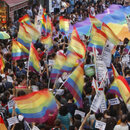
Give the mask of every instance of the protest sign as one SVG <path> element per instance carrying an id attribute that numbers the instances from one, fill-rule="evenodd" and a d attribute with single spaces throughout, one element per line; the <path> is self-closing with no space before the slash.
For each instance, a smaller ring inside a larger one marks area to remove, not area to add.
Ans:
<path id="1" fill-rule="evenodd" d="M 91 106 L 90 108 L 93 112 L 97 112 L 100 106 L 101 106 L 102 100 L 104 96 L 103 94 L 105 93 L 102 91 L 100 91 L 98 90 L 95 96 Z"/>
<path id="2" fill-rule="evenodd" d="M 129 31 L 130 33 L 130 15 L 126 16 L 126 19 Z"/>
<path id="3" fill-rule="evenodd" d="M 115 105 L 120 104 L 120 102 L 118 98 L 114 98 L 109 100 L 108 101 L 110 105 Z"/>
<path id="4" fill-rule="evenodd" d="M 49 65 L 52 66 L 54 65 L 54 60 L 49 60 Z"/>
<path id="5" fill-rule="evenodd" d="M 101 102 L 100 111 L 102 113 L 106 110 L 107 110 L 106 102 L 104 93 L 103 92 L 103 97 Z"/>
<path id="6" fill-rule="evenodd" d="M 103 61 L 99 59 L 100 60 L 96 60 L 96 67 L 97 79 L 98 81 L 102 81 L 102 78 L 106 75 L 107 69 L 105 64 L 104 61 Z"/>
<path id="7" fill-rule="evenodd" d="M 114 46 L 110 41 L 107 41 L 105 48 L 103 49 L 102 58 L 102 59 L 106 65 L 106 67 L 110 67 L 111 59 L 111 52 Z"/>
<path id="8" fill-rule="evenodd" d="M 8 118 L 7 121 L 10 127 L 11 126 L 15 124 L 19 123 L 19 122 L 16 116 L 10 118 Z"/>
<path id="9" fill-rule="evenodd" d="M 7 105 L 8 105 L 8 109 L 12 109 L 15 103 L 14 100 L 10 100 Z"/>
<path id="10" fill-rule="evenodd" d="M 88 65 L 90 64 L 84 66 L 85 74 L 90 77 L 94 75 L 95 73 L 95 65 L 93 64 Z"/>
<path id="11" fill-rule="evenodd" d="M 95 128 L 102 130 L 105 130 L 106 124 L 107 123 L 97 120 L 96 121 Z"/>

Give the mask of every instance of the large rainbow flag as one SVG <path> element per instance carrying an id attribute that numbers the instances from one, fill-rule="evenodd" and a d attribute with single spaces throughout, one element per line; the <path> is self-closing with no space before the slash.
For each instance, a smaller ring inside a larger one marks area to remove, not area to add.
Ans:
<path id="1" fill-rule="evenodd" d="M 70 53 L 67 57 L 66 61 L 60 71 L 63 73 L 64 72 L 71 73 L 74 68 L 79 65 L 80 61 L 79 61 L 82 57 L 76 53 Z"/>
<path id="2" fill-rule="evenodd" d="M 93 51 L 93 47 L 97 49 L 99 53 L 100 54 L 101 54 L 104 47 L 106 43 L 107 39 L 107 38 L 106 34 L 99 29 L 93 24 L 92 31 L 91 29 L 90 43 L 89 43 L 87 48 L 89 51 Z"/>
<path id="3" fill-rule="evenodd" d="M 126 104 L 127 102 L 130 97 L 130 88 L 127 82 L 123 77 L 119 75 L 119 76 L 115 78 L 113 84 L 112 82 L 111 87 L 108 91 L 108 92 L 113 93 L 119 96 L 119 97 L 123 97 L 122 98 Z M 127 103 L 130 104 L 130 101 Z"/>
<path id="4" fill-rule="evenodd" d="M 69 32 L 69 23 L 70 23 L 69 19 L 66 19 L 62 17 L 64 16 L 60 16 L 59 21 L 59 26 L 61 33 L 65 34 L 68 30 Z"/>
<path id="5" fill-rule="evenodd" d="M 60 71 L 66 60 L 66 57 L 63 53 L 59 52 L 56 56 L 55 60 L 51 73 L 50 78 L 51 76 L 51 82 L 53 82 L 54 83 L 57 78 L 58 80 L 59 75 L 60 77 L 62 73 Z"/>
<path id="6" fill-rule="evenodd" d="M 126 34 L 126 28 L 128 31 L 128 28 L 125 15 L 129 15 L 130 11 L 130 6 L 125 7 L 125 6 L 118 5 L 112 4 L 114 5 L 110 5 L 110 7 L 106 9 L 103 13 L 99 14 L 98 13 L 95 17 L 103 23 L 103 22 L 108 25 L 111 29 L 118 37 L 122 42 L 124 39 L 124 37 L 126 37 L 130 36 L 130 34 L 129 36 L 127 32 Z M 87 19 L 81 22 L 78 22 L 72 26 L 70 26 L 70 29 L 68 33 L 71 33 L 73 31 L 73 27 L 76 27 L 78 32 L 80 35 L 85 34 L 90 35 L 91 27 L 91 22 L 89 18 L 85 18 Z M 124 29 L 124 30 L 121 29 L 125 28 Z M 120 33 L 121 32 L 123 33 Z M 118 35 L 119 34 L 121 35 Z"/>
<path id="7" fill-rule="evenodd" d="M 40 39 L 42 44 L 44 44 L 48 45 L 48 50 L 47 51 L 48 55 L 51 55 L 54 51 L 52 37 L 51 32 L 50 34 L 48 33 L 49 34 L 45 37 L 42 36 L 41 39 Z"/>
<path id="8" fill-rule="evenodd" d="M 117 45 L 121 42 L 120 41 L 119 39 L 109 27 L 110 26 L 108 26 L 104 23 L 103 22 L 101 30 L 107 35 L 109 41 L 115 45 Z"/>
<path id="9" fill-rule="evenodd" d="M 101 28 L 102 24 L 102 22 L 95 17 L 89 14 L 89 18 L 91 22 L 91 24 L 95 24 L 97 28 Z"/>
<path id="10" fill-rule="evenodd" d="M 25 120 L 31 123 L 32 122 L 42 123 L 48 120 L 49 116 L 50 113 L 55 114 L 57 114 L 57 105 L 54 97 L 52 93 L 47 90 L 41 90 L 43 91 L 39 91 L 31 93 L 27 95 L 14 98 L 14 99 L 21 114 L 24 116 Z"/>
<path id="11" fill-rule="evenodd" d="M 26 22 L 27 24 L 31 25 L 31 21 L 29 15 L 27 14 L 25 15 L 19 19 L 19 22 L 22 23 Z"/>
<path id="12" fill-rule="evenodd" d="M 38 53 L 33 44 L 31 44 L 30 52 L 29 59 L 29 70 L 33 71 L 34 72 L 39 73 L 40 71 L 40 64 L 39 60 L 40 60 Z"/>
<path id="13" fill-rule="evenodd" d="M 69 77 L 64 84 L 64 85 L 70 92 L 73 96 L 76 101 L 77 106 L 82 108 L 83 107 L 82 94 L 83 89 L 84 85 L 84 70 L 83 66 L 84 67 L 83 63 L 79 65 L 72 73 Z"/>
<path id="14" fill-rule="evenodd" d="M 72 38 L 71 36 L 71 41 L 69 45 L 68 50 L 69 52 L 73 52 L 79 54 L 81 58 L 82 57 L 85 58 L 86 52 L 86 47 L 84 43 L 77 37 L 73 36 Z"/>
<path id="15" fill-rule="evenodd" d="M 23 23 L 25 24 L 23 24 L 28 33 L 30 34 L 34 43 L 35 43 L 40 36 L 40 34 L 38 30 L 32 25 L 30 25 L 25 22 Z"/>
<path id="16" fill-rule="evenodd" d="M 24 58 L 28 58 L 29 56 L 29 51 L 25 46 L 18 42 L 14 39 L 12 41 L 12 60 L 19 60 Z"/>
<path id="17" fill-rule="evenodd" d="M 26 30 L 22 23 L 20 23 L 19 30 L 18 34 L 17 41 L 22 44 L 27 48 L 30 49 L 30 44 L 31 46 L 32 39 L 30 35 Z"/>
<path id="18" fill-rule="evenodd" d="M 52 22 L 49 17 L 48 15 L 47 18 L 46 25 L 46 29 L 47 35 L 49 33 L 50 34 L 51 33 L 52 35 L 53 30 L 53 26 Z"/>

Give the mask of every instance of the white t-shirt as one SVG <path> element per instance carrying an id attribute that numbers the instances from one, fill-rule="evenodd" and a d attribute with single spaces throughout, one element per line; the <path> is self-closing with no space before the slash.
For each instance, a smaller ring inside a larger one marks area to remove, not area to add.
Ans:
<path id="1" fill-rule="evenodd" d="M 123 126 L 119 125 L 116 125 L 114 128 L 114 130 L 129 130 L 128 125 Z"/>

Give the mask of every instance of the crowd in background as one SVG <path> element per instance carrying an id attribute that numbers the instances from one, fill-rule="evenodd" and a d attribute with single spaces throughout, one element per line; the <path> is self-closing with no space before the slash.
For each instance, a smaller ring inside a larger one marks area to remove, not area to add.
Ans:
<path id="1" fill-rule="evenodd" d="M 27 80 L 27 72 L 28 64 L 27 60 L 12 61 L 11 54 L 11 43 L 13 38 L 17 38 L 18 31 L 19 25 L 18 19 L 26 14 L 29 15 L 33 23 L 36 15 L 38 14 L 39 9 L 39 5 L 38 1 L 33 1 L 33 3 L 25 9 L 16 14 L 15 19 L 10 21 L 7 31 L 11 37 L 10 39 L 6 40 L 0 40 L 0 54 L 4 57 L 5 63 L 4 73 L 0 75 L 0 99 L 1 103 L 0 110 L 2 116 L 7 126 L 6 119 L 12 116 L 8 111 L 7 103 L 15 96 L 20 96 L 24 95 L 29 92 L 23 90 L 28 88 L 30 91 L 34 91 L 41 90 L 47 88 L 53 89 L 53 84 L 49 81 L 51 72 L 52 66 L 49 62 L 54 59 L 58 52 L 66 53 L 68 45 L 70 41 L 70 36 L 66 36 L 61 34 L 59 30 L 59 16 L 63 16 L 68 19 L 69 19 L 72 25 L 78 22 L 85 20 L 90 13 L 93 17 L 94 16 L 99 13 L 101 13 L 112 4 L 118 2 L 116 1 L 107 0 L 103 1 L 99 0 L 74 0 L 53 0 L 53 7 L 52 12 L 47 14 L 50 16 L 54 26 L 53 39 L 55 53 L 47 57 L 46 50 L 44 46 L 38 40 L 35 46 L 39 54 L 41 67 L 41 71 L 39 75 L 29 71 L 29 80 Z M 82 95 L 83 99 L 83 108 L 79 109 L 74 102 L 73 97 L 67 89 L 63 87 L 62 90 L 57 90 L 64 81 L 66 79 L 61 78 L 56 84 L 54 92 L 56 95 L 55 97 L 59 108 L 58 115 L 50 115 L 50 119 L 48 119 L 45 123 L 41 124 L 29 124 L 23 119 L 17 124 L 12 128 L 7 129 L 22 130 L 28 130 L 35 125 L 41 130 L 50 130 L 48 129 L 57 130 L 63 129 L 70 130 L 96 130 L 95 125 L 96 120 L 102 121 L 106 123 L 106 127 L 105 130 L 130 130 L 130 108 L 120 99 L 120 104 L 112 106 L 109 104 L 106 105 L 108 106 L 107 110 L 103 113 L 97 112 L 99 113 L 90 112 L 90 107 L 92 102 L 95 95 L 95 91 L 92 87 L 92 80 L 95 75 L 93 77 L 89 77 L 85 75 L 85 84 Z M 129 41 L 126 37 L 122 45 L 118 45 L 114 54 L 113 53 L 112 62 L 116 68 L 119 74 L 124 76 L 129 83 L 130 71 L 130 65 L 122 63 L 123 51 L 124 48 Z M 91 56 L 89 52 L 86 52 L 85 64 L 90 64 L 94 63 L 92 54 Z M 75 110 L 79 110 L 85 112 L 86 115 L 84 119 L 78 114 L 75 115 Z M 84 35 L 81 39 L 87 47 L 89 37 Z M 106 100 L 111 99 L 116 97 L 116 95 L 110 93 L 106 95 Z M 105 86 L 105 92 L 106 93 L 110 86 Z M 24 89 L 17 92 L 17 88 L 22 88 Z M 111 84 L 113 80 L 113 77 L 111 77 Z M 122 0 L 119 4 L 123 4 Z M 3 27 L 0 29 L 4 31 Z"/>

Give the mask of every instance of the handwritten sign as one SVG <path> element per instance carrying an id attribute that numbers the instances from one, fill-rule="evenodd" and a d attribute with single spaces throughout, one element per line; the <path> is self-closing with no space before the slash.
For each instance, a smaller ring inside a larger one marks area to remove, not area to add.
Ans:
<path id="1" fill-rule="evenodd" d="M 95 128 L 102 130 L 105 130 L 106 124 L 107 123 L 97 120 L 96 121 Z"/>
<path id="2" fill-rule="evenodd" d="M 114 105 L 120 104 L 120 102 L 118 98 L 114 98 L 109 100 L 108 99 L 109 104 Z"/>
<path id="3" fill-rule="evenodd" d="M 97 112 L 101 105 L 103 97 L 105 96 L 103 94 L 105 93 L 102 91 L 97 91 L 97 92 L 93 100 L 92 104 L 90 108 L 93 112 Z"/>
<path id="4" fill-rule="evenodd" d="M 19 122 L 16 116 L 10 118 L 8 118 L 7 121 L 10 127 L 11 126 L 15 124 L 19 123 Z"/>

